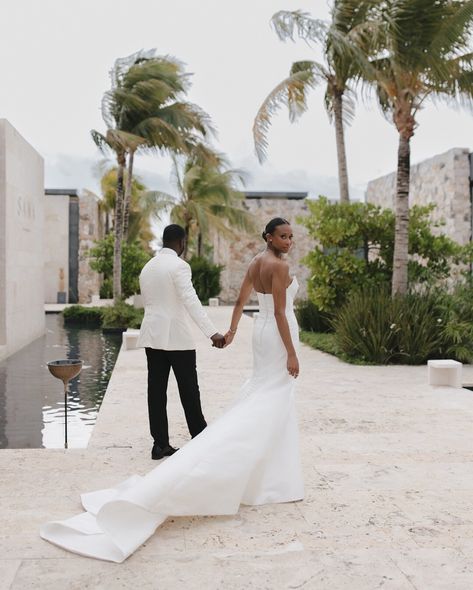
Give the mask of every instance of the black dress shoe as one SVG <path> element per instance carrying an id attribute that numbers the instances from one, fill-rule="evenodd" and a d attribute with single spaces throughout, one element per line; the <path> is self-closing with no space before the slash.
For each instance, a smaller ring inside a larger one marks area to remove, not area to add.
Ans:
<path id="1" fill-rule="evenodd" d="M 178 449 L 174 448 L 170 446 L 169 445 L 163 448 L 154 443 L 151 454 L 151 458 L 154 460 L 159 460 L 167 456 L 170 456 L 175 453 Z"/>

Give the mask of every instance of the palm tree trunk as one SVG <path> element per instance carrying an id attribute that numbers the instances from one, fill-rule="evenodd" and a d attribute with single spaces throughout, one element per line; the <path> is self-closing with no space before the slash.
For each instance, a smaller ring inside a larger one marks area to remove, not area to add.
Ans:
<path id="1" fill-rule="evenodd" d="M 123 239 L 127 240 L 128 234 L 129 220 L 131 200 L 132 185 L 133 175 L 134 151 L 131 150 L 129 153 L 128 166 L 126 183 L 124 199 L 123 224 Z"/>
<path id="2" fill-rule="evenodd" d="M 190 233 L 190 226 L 189 222 L 186 221 L 185 226 L 185 237 L 186 235 L 184 250 L 183 255 L 183 259 L 187 261 L 188 248 Z"/>
<path id="3" fill-rule="evenodd" d="M 410 135 L 400 133 L 399 137 L 398 156 L 397 179 L 395 207 L 395 230 L 392 285 L 392 295 L 403 294 L 407 292 L 408 284 L 408 240 L 409 218 L 409 199 L 410 165 Z"/>
<path id="4" fill-rule="evenodd" d="M 343 114 L 343 93 L 336 91 L 333 94 L 334 98 L 333 107 L 336 140 L 338 168 L 340 201 L 348 203 L 349 201 L 349 190 L 348 173 L 346 157 L 346 152 L 344 135 Z"/>
<path id="5" fill-rule="evenodd" d="M 117 180 L 116 197 L 115 210 L 114 231 L 115 229 L 114 244 L 113 275 L 113 294 L 114 302 L 117 303 L 121 298 L 122 293 L 121 286 L 121 262 L 123 231 L 123 212 L 124 190 L 124 171 L 126 164 L 125 154 L 119 154 L 117 157 L 118 168 L 117 169 Z"/>
<path id="6" fill-rule="evenodd" d="M 198 236 L 197 253 L 198 257 L 202 257 L 203 253 L 203 243 L 202 234 L 199 230 Z"/>

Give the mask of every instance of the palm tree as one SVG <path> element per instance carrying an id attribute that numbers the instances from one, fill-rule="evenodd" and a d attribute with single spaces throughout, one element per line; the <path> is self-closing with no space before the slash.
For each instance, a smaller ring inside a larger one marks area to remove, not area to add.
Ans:
<path id="1" fill-rule="evenodd" d="M 129 225 L 127 235 L 123 237 L 129 242 L 139 240 L 144 248 L 149 250 L 151 241 L 155 238 L 152 228 L 152 221 L 161 220 L 163 215 L 174 203 L 163 197 L 162 192 L 149 190 L 135 174 L 130 184 L 127 170 L 125 173 L 125 183 L 130 185 Z M 117 167 L 111 167 L 104 171 L 100 181 L 101 187 L 101 195 L 100 208 L 105 214 L 105 233 L 109 233 L 112 227 L 110 216 L 115 209 L 117 181 Z"/>
<path id="2" fill-rule="evenodd" d="M 128 231 L 134 159 L 135 153 L 142 151 L 148 151 L 178 153 L 189 153 L 211 129 L 208 116 L 197 106 L 181 100 L 189 88 L 189 76 L 185 73 L 181 63 L 168 57 L 156 57 L 153 50 L 146 52 L 142 51 L 116 61 L 111 73 L 112 87 L 104 96 L 102 104 L 102 115 L 108 128 L 105 135 L 92 130 L 92 136 L 97 145 L 103 150 L 110 149 L 115 153 L 117 161 L 117 186 L 115 208 L 114 275 L 113 281 L 114 299 L 119 299 L 121 295 L 121 244 Z M 124 187 L 125 171 L 128 159 L 127 182 Z"/>
<path id="3" fill-rule="evenodd" d="M 306 98 L 307 90 L 321 84 L 325 84 L 325 106 L 330 120 L 334 122 L 336 138 L 340 199 L 343 203 L 349 201 L 349 187 L 344 132 L 344 126 L 351 120 L 354 110 L 353 93 L 349 82 L 358 75 L 357 61 L 354 56 L 365 43 L 364 39 L 358 32 L 359 25 L 364 22 L 367 14 L 374 0 L 364 2 L 357 0 L 335 0 L 331 10 L 331 19 L 330 23 L 310 18 L 308 14 L 300 11 L 280 11 L 272 17 L 272 24 L 281 40 L 290 39 L 294 41 L 296 35 L 307 42 L 320 44 L 325 59 L 323 63 L 315 61 L 300 61 L 292 64 L 289 77 L 278 84 L 263 102 L 254 121 L 253 132 L 256 151 L 261 162 L 265 157 L 268 144 L 267 135 L 272 117 L 282 104 L 288 107 L 290 119 L 293 123 L 307 108 Z"/>
<path id="4" fill-rule="evenodd" d="M 442 99 L 458 104 L 459 101 L 470 101 L 473 93 L 473 54 L 469 49 L 470 32 L 473 21 L 473 0 L 393 0 L 379 3 L 372 8 L 364 30 L 371 42 L 372 59 L 359 61 L 359 65 L 363 69 L 366 81 L 376 89 L 377 97 L 383 113 L 395 126 L 399 135 L 397 162 L 397 181 L 395 203 L 396 220 L 392 288 L 392 295 L 406 293 L 408 286 L 408 249 L 410 158 L 410 142 L 417 126 L 416 116 L 427 98 Z"/>
<path id="5" fill-rule="evenodd" d="M 243 195 L 238 189 L 239 185 L 243 183 L 243 176 L 241 171 L 229 169 L 222 156 L 215 155 L 215 162 L 209 164 L 208 160 L 195 153 L 183 162 L 175 158 L 173 168 L 174 181 L 178 192 L 178 198 L 174 197 L 175 204 L 171 211 L 171 220 L 184 226 L 186 233 L 186 249 L 183 256 L 188 257 L 188 243 L 194 235 L 197 239 L 197 256 L 203 256 L 203 240 L 211 230 L 229 237 L 235 237 L 234 227 L 247 232 L 255 230 L 251 215 L 242 207 Z"/>

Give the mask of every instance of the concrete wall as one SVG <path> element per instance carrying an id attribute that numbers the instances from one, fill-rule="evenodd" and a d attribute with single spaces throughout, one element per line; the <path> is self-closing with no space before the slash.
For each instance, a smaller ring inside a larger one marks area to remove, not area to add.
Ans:
<path id="1" fill-rule="evenodd" d="M 471 240 L 472 222 L 469 181 L 470 170 L 469 157 L 469 150 L 464 148 L 455 148 L 411 167 L 411 178 L 409 198 L 410 205 L 419 205 L 436 204 L 436 208 L 432 214 L 432 219 L 437 220 L 443 219 L 445 224 L 440 231 L 461 244 L 466 244 Z M 369 182 L 366 193 L 367 201 L 383 207 L 394 208 L 394 200 L 397 174 L 393 173 Z"/>
<path id="2" fill-rule="evenodd" d="M 311 249 L 313 244 L 311 239 L 308 235 L 307 230 L 296 222 L 296 216 L 303 216 L 307 214 L 307 206 L 304 199 L 290 199 L 275 196 L 271 197 L 271 193 L 267 193 L 261 198 L 245 198 L 245 207 L 253 216 L 257 230 L 253 236 L 239 235 L 237 239 L 227 239 L 218 234 L 213 237 L 212 242 L 215 263 L 225 265 L 221 277 L 222 289 L 220 297 L 223 302 L 232 303 L 236 300 L 240 286 L 246 272 L 249 263 L 254 256 L 265 249 L 266 245 L 262 238 L 261 234 L 269 220 L 275 217 L 282 217 L 290 220 L 294 233 L 294 244 L 287 258 L 291 268 L 290 272 L 297 276 L 300 286 L 297 298 L 304 298 L 307 294 L 307 281 L 310 275 L 309 269 L 300 262 L 302 257 L 306 255 Z M 257 301 L 254 294 L 253 301 Z"/>
<path id="3" fill-rule="evenodd" d="M 69 195 L 52 195 L 46 194 L 44 198 L 45 213 L 44 222 L 44 273 L 45 287 L 44 302 L 49 303 L 58 303 L 58 292 L 65 293 L 66 303 L 68 299 L 69 269 L 69 258 L 68 254 L 69 244 Z"/>
<path id="4" fill-rule="evenodd" d="M 45 303 L 54 303 L 58 302 L 58 292 L 65 292 L 67 302 L 89 303 L 93 294 L 99 294 L 100 284 L 100 276 L 90 268 L 89 259 L 89 250 L 102 235 L 102 228 L 98 205 L 98 197 L 92 192 L 85 190 L 79 195 L 76 189 L 47 189 L 45 196 L 45 229 L 44 233 Z"/>
<path id="5" fill-rule="evenodd" d="M 21 136 L 8 121 L 0 118 L 0 359 L 11 354 L 43 334 L 45 329 L 44 306 L 43 228 L 44 224 L 44 163 L 42 158 Z"/>

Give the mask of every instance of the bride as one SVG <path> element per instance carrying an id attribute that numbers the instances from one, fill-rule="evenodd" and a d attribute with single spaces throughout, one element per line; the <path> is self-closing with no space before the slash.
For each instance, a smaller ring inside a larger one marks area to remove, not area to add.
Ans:
<path id="1" fill-rule="evenodd" d="M 233 311 L 230 327 L 225 337 L 227 346 L 234 339 L 244 306 L 254 288 L 257 293 L 260 308 L 253 330 L 253 372 L 228 410 L 181 449 L 144 476 L 133 476 L 114 488 L 83 494 L 81 498 L 85 512 L 66 520 L 46 523 L 41 528 L 41 537 L 72 552 L 100 559 L 122 562 L 144 543 L 169 516 L 208 515 L 236 515 L 240 504 L 253 505 L 302 500 L 303 484 L 300 463 L 294 396 L 294 379 L 300 374 L 297 355 L 298 328 L 292 304 L 297 290 L 297 278 L 290 278 L 288 265 L 283 258 L 292 245 L 292 229 L 287 219 L 275 218 L 268 223 L 262 235 L 268 247 L 251 261 Z"/>

